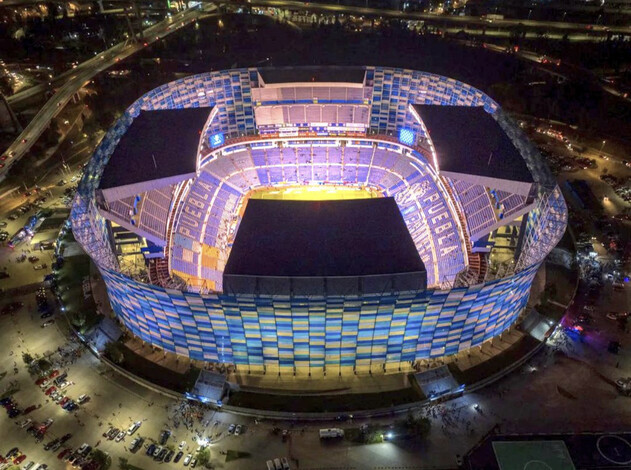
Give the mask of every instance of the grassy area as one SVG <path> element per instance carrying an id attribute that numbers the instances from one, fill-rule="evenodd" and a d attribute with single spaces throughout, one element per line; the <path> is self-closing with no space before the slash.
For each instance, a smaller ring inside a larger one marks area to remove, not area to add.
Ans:
<path id="1" fill-rule="evenodd" d="M 262 394 L 245 391 L 240 391 L 232 393 L 229 400 L 230 405 L 248 408 L 290 412 L 343 412 L 390 407 L 421 400 L 426 398 L 411 387 L 390 392 L 372 393 L 352 393 L 337 395 L 311 395 L 307 396 Z"/>
<path id="2" fill-rule="evenodd" d="M 363 429 L 357 428 L 344 429 L 344 439 L 350 442 L 364 444 L 378 444 L 384 442 L 384 436 L 387 431 L 387 428 L 383 426 L 375 426 L 373 425 Z"/>
<path id="3" fill-rule="evenodd" d="M 527 334 L 503 352 L 477 365 L 463 371 L 458 367 L 457 363 L 450 363 L 448 366 L 452 374 L 458 383 L 468 385 L 474 384 L 499 372 L 515 362 L 538 346 L 540 342 Z"/>
<path id="4" fill-rule="evenodd" d="M 129 463 L 128 462 L 126 458 L 119 458 L 119 464 L 118 468 L 122 470 L 145 470 L 141 467 L 139 467 Z"/>
<path id="5" fill-rule="evenodd" d="M 20 391 L 20 387 L 12 387 L 0 395 L 0 399 L 3 399 L 13 395 L 18 392 Z"/>
<path id="6" fill-rule="evenodd" d="M 236 460 L 243 458 L 250 458 L 251 454 L 248 452 L 239 451 L 231 450 L 227 450 L 226 453 L 226 462 L 228 462 Z"/>

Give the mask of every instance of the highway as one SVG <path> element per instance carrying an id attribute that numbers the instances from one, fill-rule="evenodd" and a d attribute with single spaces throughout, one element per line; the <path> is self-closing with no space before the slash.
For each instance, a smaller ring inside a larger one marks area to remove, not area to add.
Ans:
<path id="1" fill-rule="evenodd" d="M 99 73 L 142 49 L 147 45 L 158 41 L 189 23 L 194 21 L 206 12 L 210 11 L 216 7 L 210 6 L 204 10 L 196 9 L 188 9 L 170 17 L 143 31 L 144 41 L 135 43 L 122 42 L 84 62 L 54 79 L 55 84 L 63 82 L 56 92 L 44 105 L 23 131 L 4 153 L 9 157 L 5 162 L 6 166 L 0 169 L 0 181 L 4 180 L 11 167 L 25 155 L 50 124 L 51 120 L 57 116 L 77 92 Z M 30 97 L 45 90 L 47 86 L 39 85 L 16 94 L 8 101 L 12 103 Z"/>
<path id="2" fill-rule="evenodd" d="M 403 20 L 422 20 L 434 24 L 438 23 L 443 24 L 447 27 L 474 25 L 486 26 L 488 28 L 513 28 L 519 26 L 526 28 L 537 28 L 549 31 L 557 30 L 566 31 L 577 31 L 597 33 L 631 34 L 631 26 L 608 26 L 588 24 L 517 19 L 486 20 L 480 17 L 447 15 L 419 12 L 404 12 L 397 10 L 391 10 L 332 4 L 311 3 L 292 0 L 251 0 L 248 5 L 323 12 L 347 14 L 362 16 L 375 16 L 389 18 L 395 18 Z"/>

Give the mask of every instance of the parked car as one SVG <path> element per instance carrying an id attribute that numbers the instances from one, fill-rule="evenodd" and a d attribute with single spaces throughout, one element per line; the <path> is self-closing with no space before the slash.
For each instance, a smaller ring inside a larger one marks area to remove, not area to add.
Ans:
<path id="1" fill-rule="evenodd" d="M 159 443 L 163 446 L 166 444 L 171 433 L 169 430 L 163 430 L 161 434 L 160 435 Z"/>
<path id="2" fill-rule="evenodd" d="M 158 457 L 154 457 L 154 460 L 161 461 L 159 462 L 164 461 L 164 460 L 166 456 L 169 452 L 169 449 L 165 448 L 162 448 L 162 449 L 158 455 L 156 456 Z"/>
<path id="3" fill-rule="evenodd" d="M 44 446 L 44 450 L 48 451 L 49 450 L 56 444 L 60 441 L 57 439 L 55 439 L 49 442 Z"/>
<path id="4" fill-rule="evenodd" d="M 78 397 L 76 401 L 79 404 L 83 404 L 89 401 L 90 400 L 90 396 L 83 394 Z"/>
<path id="5" fill-rule="evenodd" d="M 29 418 L 25 420 L 20 423 L 19 424 L 20 428 L 25 428 L 25 427 L 30 425 L 31 424 L 33 420 Z"/>
<path id="6" fill-rule="evenodd" d="M 127 433 L 128 435 L 132 435 L 138 430 L 142 423 L 141 421 L 136 421 L 138 422 L 135 422 L 128 428 Z M 82 398 L 80 397 L 79 397 L 80 399 Z M 88 397 L 87 397 L 88 399 L 90 398 Z"/>
<path id="7" fill-rule="evenodd" d="M 33 411 L 38 408 L 37 405 L 32 405 L 23 410 L 23 414 L 25 415 L 31 413 Z"/>
<path id="8" fill-rule="evenodd" d="M 139 437 L 134 438 L 129 447 L 130 451 L 134 453 L 135 452 L 141 447 L 144 441 L 143 437 L 137 436 Z"/>

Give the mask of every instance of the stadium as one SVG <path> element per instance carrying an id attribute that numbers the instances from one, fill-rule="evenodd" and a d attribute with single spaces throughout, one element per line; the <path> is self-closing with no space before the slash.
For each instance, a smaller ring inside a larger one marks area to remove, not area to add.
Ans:
<path id="1" fill-rule="evenodd" d="M 408 370 L 419 361 L 450 356 L 482 344 L 508 329 L 524 311 L 536 271 L 564 233 L 568 213 L 560 191 L 535 148 L 492 99 L 479 90 L 451 78 L 410 70 L 368 66 L 364 67 L 303 67 L 234 69 L 195 75 L 160 86 L 135 101 L 105 136 L 85 169 L 70 216 L 75 237 L 100 269 L 115 315 L 129 332 L 154 347 L 195 360 L 234 365 L 254 372 L 302 374 L 321 371 L 343 374 L 393 369 Z"/>

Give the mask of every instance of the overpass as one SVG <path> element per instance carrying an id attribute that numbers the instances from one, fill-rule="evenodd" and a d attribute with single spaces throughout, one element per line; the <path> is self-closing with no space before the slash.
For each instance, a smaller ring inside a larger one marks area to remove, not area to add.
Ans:
<path id="1" fill-rule="evenodd" d="M 217 9 L 213 4 L 204 10 L 196 8 L 185 10 L 143 31 L 144 42 L 134 43 L 122 42 L 56 77 L 52 82 L 62 84 L 55 93 L 44 105 L 17 138 L 4 153 L 9 157 L 5 162 L 6 166 L 0 169 L 0 181 L 5 179 L 12 166 L 20 160 L 49 126 L 52 119 L 56 117 L 81 88 L 88 84 L 93 77 L 118 62 L 134 54 L 150 44 L 160 40 L 166 36 L 195 21 L 205 13 Z M 37 85 L 14 95 L 7 100 L 12 104 L 49 90 L 48 85 Z"/>

